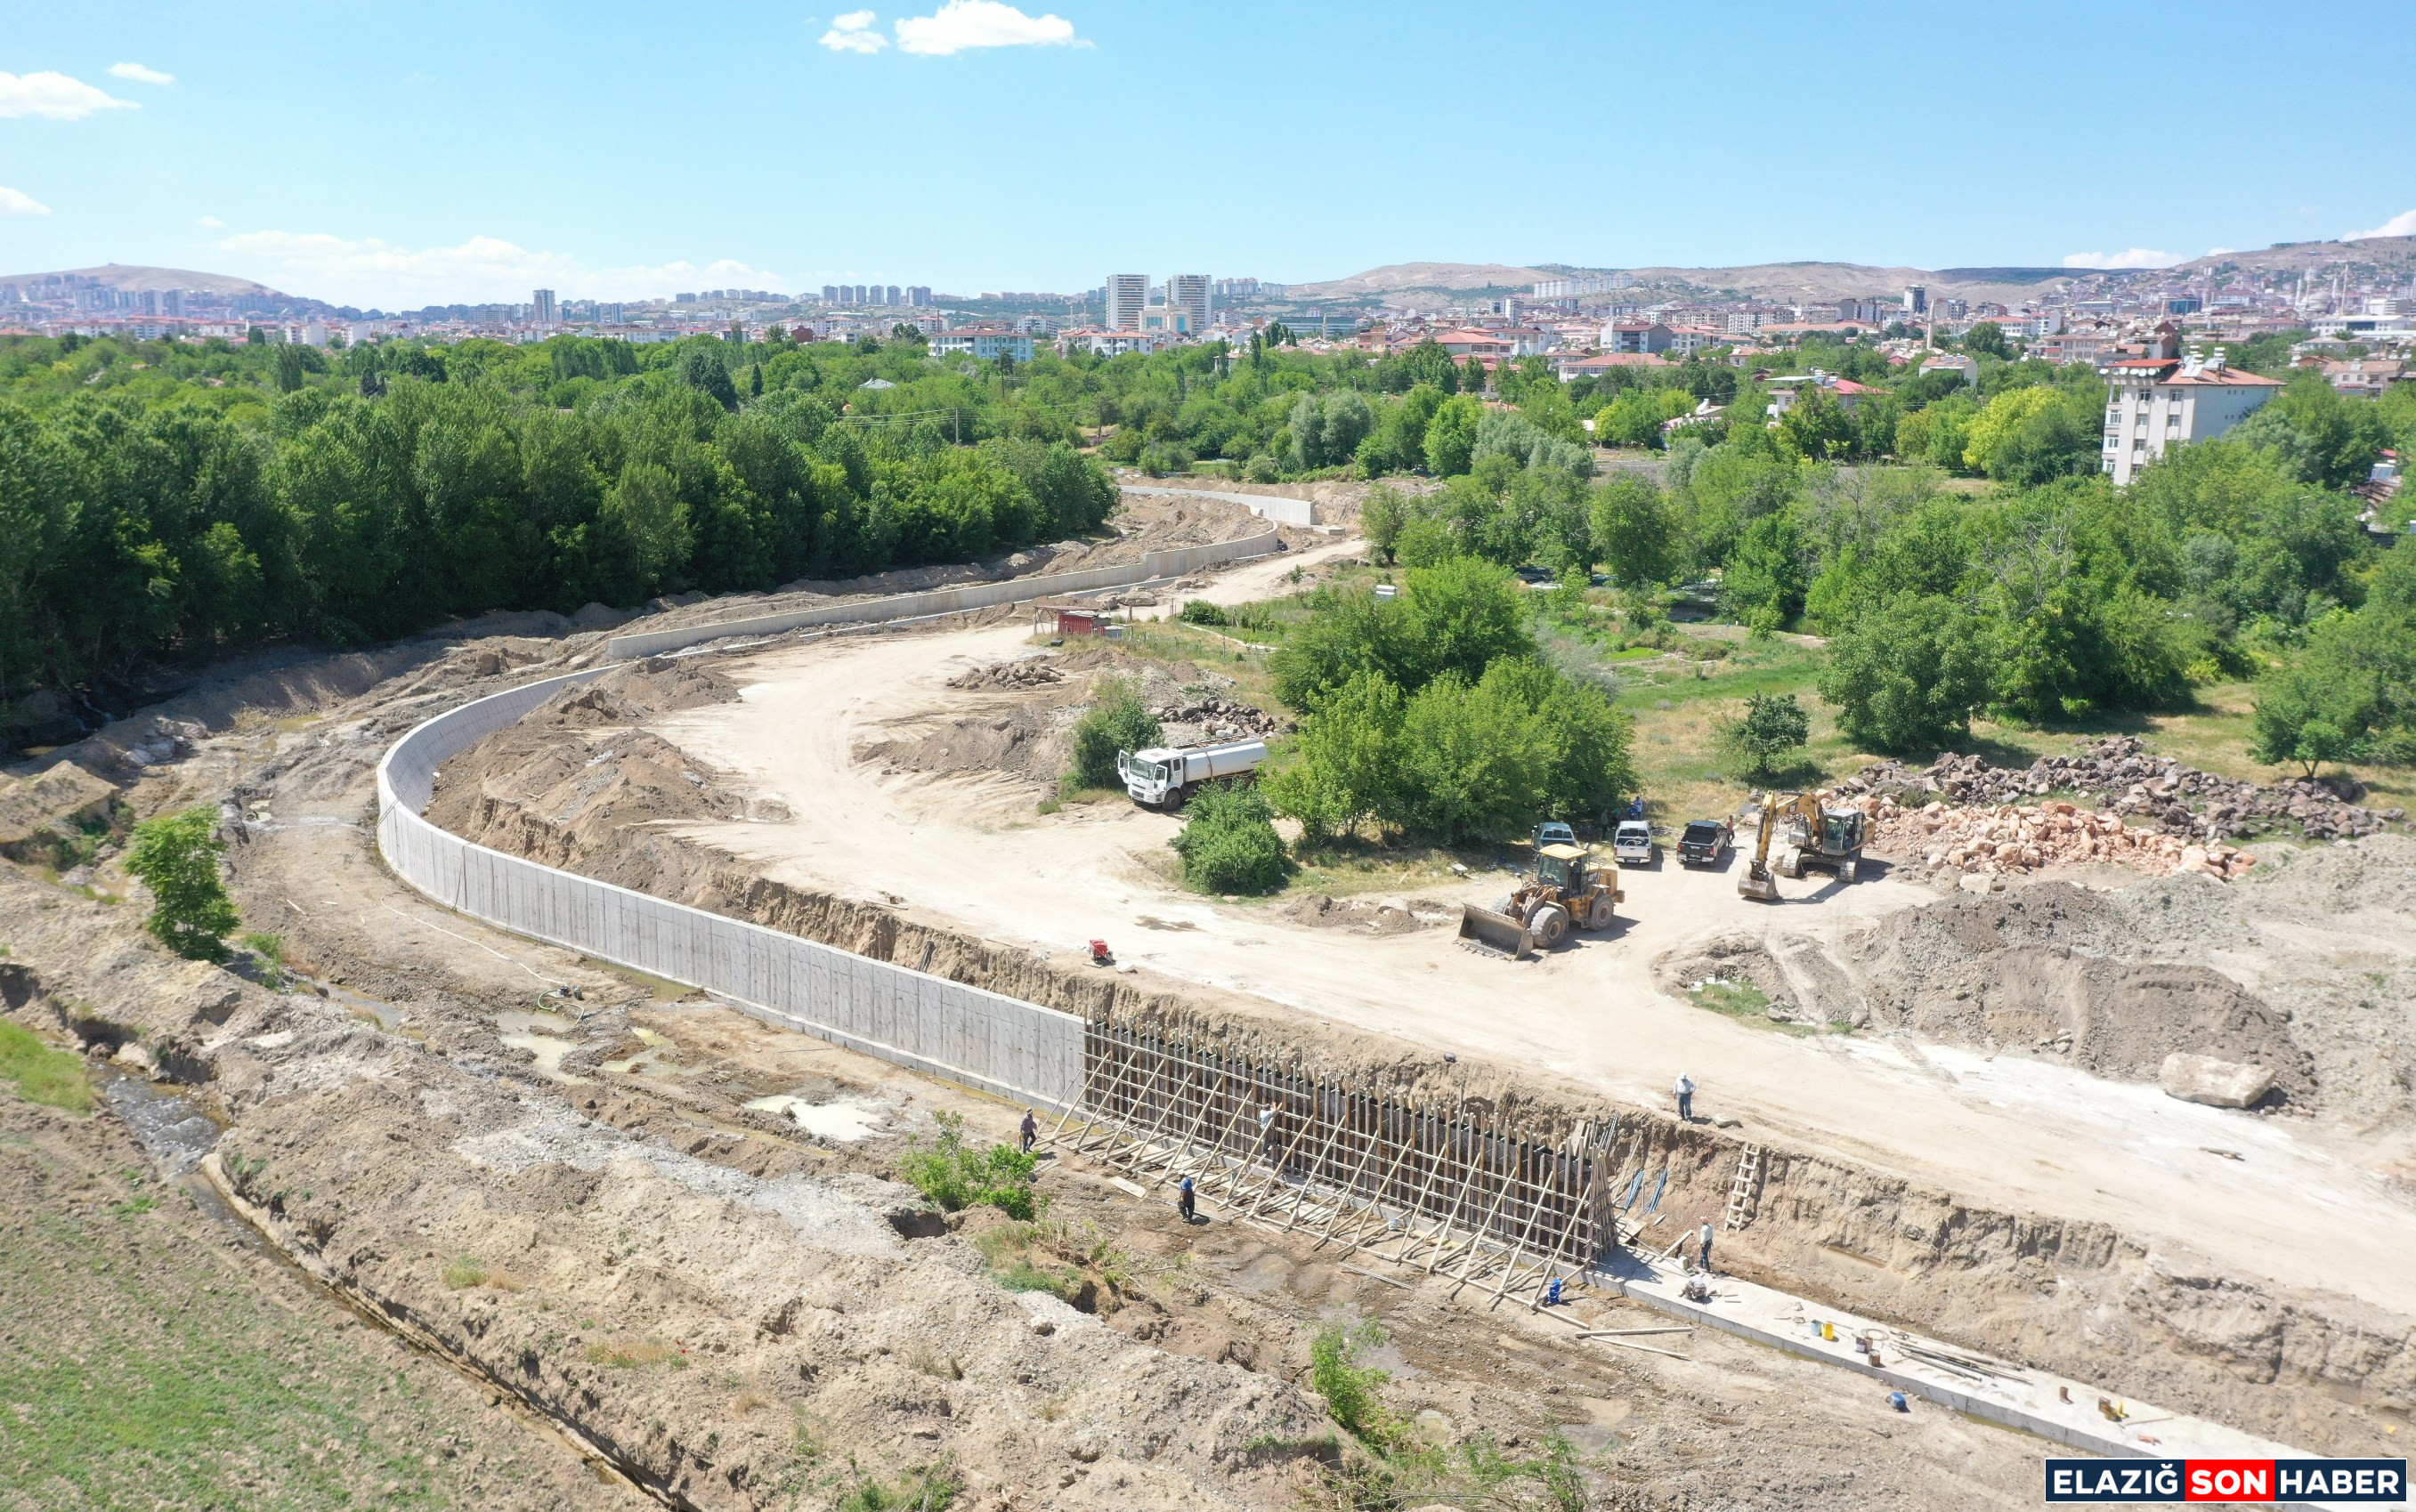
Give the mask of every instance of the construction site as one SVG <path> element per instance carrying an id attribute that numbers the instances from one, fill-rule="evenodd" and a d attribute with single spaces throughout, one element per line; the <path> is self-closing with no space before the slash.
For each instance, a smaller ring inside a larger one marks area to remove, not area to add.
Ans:
<path id="1" fill-rule="evenodd" d="M 1589 842 L 1470 849 L 1431 876 L 1250 899 L 1185 891 L 1170 866 L 1180 804 L 1060 800 L 1072 730 L 1103 677 L 1130 680 L 1176 749 L 1282 739 L 1288 718 L 1237 681 L 1248 632 L 1181 643 L 1146 634 L 1187 601 L 1237 608 L 1299 594 L 1367 558 L 1351 484 L 1246 493 L 1135 490 L 1111 538 L 993 562 L 621 613 L 496 615 L 370 651 L 263 653 L 0 775 L 0 986 L 8 1020 L 84 1057 L 102 1099 L 92 1118 L 0 1095 L 21 1250 L 0 1330 L 22 1356 L 94 1365 L 242 1298 L 271 1298 L 270 1373 L 359 1407 L 359 1438 L 301 1431 L 253 1468 L 262 1505 L 323 1484 L 366 1504 L 546 1508 L 2022 1507 L 2035 1504 L 2044 1455 L 2404 1457 L 2416 1388 L 2416 846 L 2399 811 L 2196 773 L 2137 741 L 2090 745 L 2036 769 L 1879 764 L 1811 805 L 1803 849 L 1774 855 L 1745 827 L 1708 865 Z M 66 843 L 198 803 L 215 809 L 244 926 L 280 942 L 221 966 L 152 946 L 123 861 Z M 907 1162 L 965 1143 L 1016 1146 L 1030 1116 L 1036 1213 L 929 1199 Z M 124 1493 L 0 1443 L 33 1490 L 0 1507 L 97 1507 Z M 1370 1408 L 1319 1390 L 1321 1339 L 1382 1376 Z M 1851 816 L 1850 852 L 1824 853 L 1821 815 Z"/>

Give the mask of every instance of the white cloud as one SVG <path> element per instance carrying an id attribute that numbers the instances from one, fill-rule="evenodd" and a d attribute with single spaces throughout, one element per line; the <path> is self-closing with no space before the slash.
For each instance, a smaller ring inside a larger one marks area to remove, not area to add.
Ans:
<path id="1" fill-rule="evenodd" d="M 424 304 L 525 300 L 534 287 L 551 287 L 566 298 L 636 299 L 723 285 L 779 289 L 781 277 L 729 258 L 700 265 L 684 260 L 650 266 L 590 268 L 567 254 L 532 250 L 497 237 L 475 236 L 457 246 L 410 249 L 374 238 L 348 239 L 329 234 L 263 231 L 224 237 L 218 246 L 301 293 L 340 303 L 412 308 Z"/>
<path id="2" fill-rule="evenodd" d="M 111 97 L 102 90 L 64 74 L 47 71 L 21 75 L 0 72 L 0 118 L 29 116 L 56 120 L 77 120 L 104 110 L 137 108 L 134 103 Z"/>
<path id="3" fill-rule="evenodd" d="M 197 218 L 195 224 L 204 229 L 224 230 L 227 223 L 219 217 L 206 215 Z"/>
<path id="4" fill-rule="evenodd" d="M 174 83 L 175 78 L 174 74 L 151 68 L 138 63 L 120 62 L 113 65 L 107 71 L 113 76 L 124 80 L 159 85 Z"/>
<path id="5" fill-rule="evenodd" d="M 2062 265 L 2068 268 L 2107 270 L 2154 269 L 2173 266 L 2189 260 L 2182 255 L 2154 249 L 2136 247 L 2111 255 L 2095 252 L 2073 253 L 2062 259 Z"/>
<path id="6" fill-rule="evenodd" d="M 1052 13 L 1033 17 L 1000 0 L 946 0 L 931 16 L 899 19 L 895 24 L 898 46 L 902 52 L 932 55 L 950 55 L 968 49 L 999 47 L 1080 44 L 1071 22 Z"/>
<path id="7" fill-rule="evenodd" d="M 832 29 L 819 38 L 820 45 L 836 52 L 851 52 L 863 54 L 876 53 L 887 46 L 887 39 L 871 28 L 877 18 L 872 9 L 862 9 L 836 16 Z"/>
<path id="8" fill-rule="evenodd" d="M 2351 241 L 2375 238 L 2416 235 L 2416 209 L 2411 209 L 2392 217 L 2376 229 L 2348 232 L 2342 239 Z"/>
<path id="9" fill-rule="evenodd" d="M 2219 257 L 2234 255 L 2238 249 L 2227 247 L 2212 247 L 2203 256 L 2208 257 Z"/>
<path id="10" fill-rule="evenodd" d="M 0 215 L 44 216 L 52 213 L 49 207 L 19 190 L 0 186 Z"/>

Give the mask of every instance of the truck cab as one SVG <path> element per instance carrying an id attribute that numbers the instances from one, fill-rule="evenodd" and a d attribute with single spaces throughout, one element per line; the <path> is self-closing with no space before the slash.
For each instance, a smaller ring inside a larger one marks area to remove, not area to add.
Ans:
<path id="1" fill-rule="evenodd" d="M 1164 807 L 1182 787 L 1185 763 L 1180 751 L 1170 748 L 1151 748 L 1134 752 L 1119 752 L 1116 767 L 1133 801 L 1148 807 Z"/>

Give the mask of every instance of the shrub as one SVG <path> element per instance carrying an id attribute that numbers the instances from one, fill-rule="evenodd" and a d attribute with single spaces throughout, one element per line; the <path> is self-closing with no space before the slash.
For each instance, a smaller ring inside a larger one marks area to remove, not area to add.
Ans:
<path id="1" fill-rule="evenodd" d="M 1251 457 L 1244 466 L 1243 474 L 1245 480 L 1256 484 L 1274 484 L 1281 479 L 1281 468 L 1273 457 L 1265 453 L 1259 453 Z"/>
<path id="2" fill-rule="evenodd" d="M 1362 1351 L 1382 1347 L 1386 1338 L 1378 1324 L 1367 1320 L 1352 1329 L 1333 1322 L 1321 1330 L 1310 1345 L 1312 1387 L 1325 1400 L 1331 1417 L 1357 1439 L 1382 1449 L 1401 1436 L 1402 1425 L 1383 1403 L 1380 1389 L 1390 1378 L 1387 1370 L 1356 1363 Z"/>
<path id="3" fill-rule="evenodd" d="M 151 890 L 155 903 L 145 929 L 178 954 L 190 959 L 219 960 L 226 954 L 223 938 L 240 921 L 220 877 L 218 863 L 225 846 L 214 833 L 218 816 L 208 808 L 197 807 L 143 822 L 135 829 L 127 867 Z"/>
<path id="4" fill-rule="evenodd" d="M 1253 787 L 1210 786 L 1189 801 L 1187 824 L 1170 843 L 1183 858 L 1185 884 L 1198 891 L 1218 893 L 1268 893 L 1281 889 L 1290 869 L 1282 840 L 1272 824 L 1273 812 L 1266 798 Z"/>
<path id="5" fill-rule="evenodd" d="M 1180 613 L 1180 618 L 1186 622 L 1206 626 L 1225 626 L 1231 622 L 1226 611 L 1220 606 L 1206 600 L 1195 599 L 1185 602 Z"/>
<path id="6" fill-rule="evenodd" d="M 1162 726 L 1142 701 L 1138 684 L 1130 679 L 1108 676 L 1097 682 L 1092 706 L 1076 725 L 1073 739 L 1073 764 L 1069 775 L 1076 787 L 1116 787 L 1122 783 L 1115 763 L 1119 751 L 1137 751 L 1155 744 L 1162 737 Z"/>
<path id="7" fill-rule="evenodd" d="M 934 1115 L 940 1131 L 930 1148 L 914 1148 L 900 1159 L 901 1171 L 908 1182 L 947 1212 L 978 1205 L 993 1205 L 1019 1220 L 1032 1220 L 1046 1203 L 1034 1187 L 1036 1158 L 1002 1143 L 979 1150 L 965 1139 L 963 1115 L 944 1110 Z"/>
<path id="8" fill-rule="evenodd" d="M 0 1020 L 0 1079 L 12 1083 L 25 1100 L 81 1115 L 89 1113 L 93 1104 L 92 1089 L 82 1060 L 71 1052 L 52 1047 L 20 1025 Z"/>
<path id="9" fill-rule="evenodd" d="M 1746 776 L 1768 776 L 1791 753 L 1802 749 L 1808 741 L 1809 717 L 1793 694 L 1750 695 L 1740 715 L 1719 722 L 1716 733 L 1720 747 Z"/>

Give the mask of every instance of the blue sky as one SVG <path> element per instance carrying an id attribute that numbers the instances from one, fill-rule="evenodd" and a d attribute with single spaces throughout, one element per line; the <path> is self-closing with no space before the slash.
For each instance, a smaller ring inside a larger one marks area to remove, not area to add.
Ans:
<path id="1" fill-rule="evenodd" d="M 1423 4 L 949 0 L 855 10 L 705 0 L 676 6 L 441 0 L 0 0 L 0 273 L 119 261 L 241 273 L 297 292 L 368 305 L 517 297 L 541 282 L 572 296 L 636 297 L 726 284 L 790 289 L 872 279 L 957 291 L 1089 288 L 1112 268 L 1312 280 L 1403 261 L 1712 264 L 1819 259 L 1936 267 L 2172 256 L 2416 225 L 2416 157 L 2385 82 L 2416 74 L 2416 28 L 2404 3 L 2091 5 Z"/>

